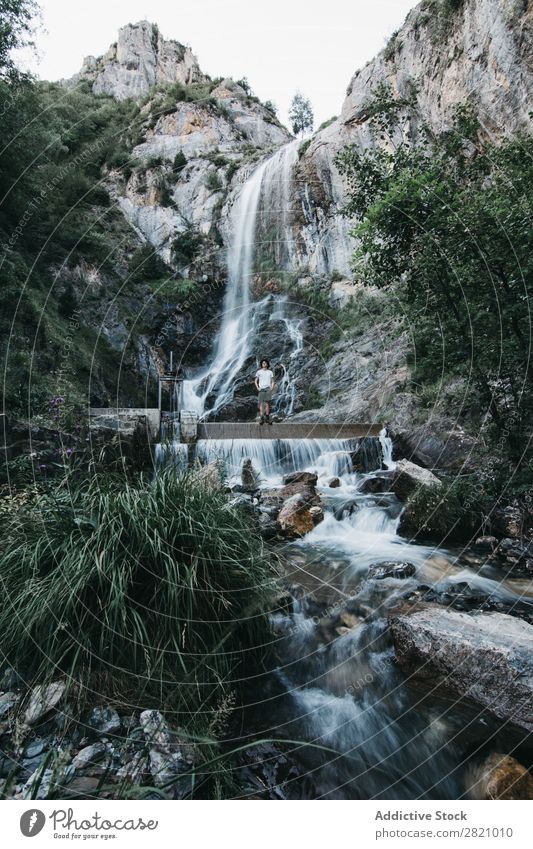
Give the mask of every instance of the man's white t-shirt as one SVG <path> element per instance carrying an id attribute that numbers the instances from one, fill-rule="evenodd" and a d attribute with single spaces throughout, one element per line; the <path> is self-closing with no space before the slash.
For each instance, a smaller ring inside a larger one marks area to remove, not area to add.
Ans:
<path id="1" fill-rule="evenodd" d="M 260 390 L 265 389 L 270 389 L 272 384 L 273 376 L 273 372 L 269 369 L 259 369 L 256 374 L 256 379 L 258 380 L 259 388 Z"/>

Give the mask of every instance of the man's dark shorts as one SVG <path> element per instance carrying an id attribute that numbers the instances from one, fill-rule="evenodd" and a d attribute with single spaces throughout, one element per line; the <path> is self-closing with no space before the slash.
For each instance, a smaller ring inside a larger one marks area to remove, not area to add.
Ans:
<path id="1" fill-rule="evenodd" d="M 260 389 L 259 392 L 258 399 L 259 403 L 266 402 L 270 402 L 272 399 L 272 390 L 270 389 Z"/>

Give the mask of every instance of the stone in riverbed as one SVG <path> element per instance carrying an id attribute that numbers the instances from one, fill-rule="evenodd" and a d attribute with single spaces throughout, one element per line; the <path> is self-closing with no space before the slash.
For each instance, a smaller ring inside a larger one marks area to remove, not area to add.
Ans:
<path id="1" fill-rule="evenodd" d="M 511 722 L 528 732 L 533 731 L 533 626 L 520 619 L 501 613 L 466 613 L 430 605 L 392 615 L 389 620 L 397 661 L 404 671 L 415 680 L 433 685 L 439 684 L 462 697 L 467 698 L 499 719 Z"/>
<path id="2" fill-rule="evenodd" d="M 309 512 L 312 518 L 315 525 L 318 524 L 324 520 L 324 514 L 323 510 L 321 506 L 316 505 L 309 508 Z"/>
<path id="3" fill-rule="evenodd" d="M 292 538 L 296 538 L 301 537 L 310 532 L 315 527 L 315 522 L 312 514 L 310 510 L 308 501 L 300 494 L 296 494 L 287 500 L 283 505 L 278 516 L 278 524 L 285 537 Z"/>
<path id="4" fill-rule="evenodd" d="M 401 501 L 405 501 L 414 490 L 419 486 L 430 487 L 441 486 L 442 482 L 429 470 L 416 465 L 416 464 L 404 459 L 397 462 L 391 482 L 390 488 Z"/>
<path id="5" fill-rule="evenodd" d="M 254 492 L 258 489 L 259 485 L 258 477 L 252 463 L 252 459 L 246 458 L 243 462 L 241 473 L 241 481 L 243 492 Z"/>
<path id="6" fill-rule="evenodd" d="M 484 762 L 467 768 L 465 777 L 466 791 L 467 798 L 475 800 L 533 800 L 533 777 L 529 771 L 514 758 L 508 755 L 493 753 Z"/>
<path id="7" fill-rule="evenodd" d="M 341 482 L 339 478 L 338 477 L 334 477 L 329 479 L 327 483 L 328 487 L 333 488 L 337 488 L 341 486 Z"/>
<path id="8" fill-rule="evenodd" d="M 388 578 L 404 579 L 413 576 L 416 572 L 416 568 L 414 564 L 409 562 L 390 562 L 386 561 L 373 564 L 369 567 L 368 578 L 376 580 L 381 580 Z"/>
<path id="9" fill-rule="evenodd" d="M 64 696 L 66 685 L 65 681 L 58 681 L 45 685 L 39 685 L 32 690 L 24 715 L 23 721 L 26 726 L 34 725 L 50 711 L 58 705 Z"/>

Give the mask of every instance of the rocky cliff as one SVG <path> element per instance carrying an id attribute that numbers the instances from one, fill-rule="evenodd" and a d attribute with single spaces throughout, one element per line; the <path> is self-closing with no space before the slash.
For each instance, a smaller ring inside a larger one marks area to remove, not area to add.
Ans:
<path id="1" fill-rule="evenodd" d="M 120 29 L 117 42 L 111 46 L 103 56 L 97 58 L 90 56 L 85 58 L 80 72 L 68 82 L 75 84 L 81 80 L 90 80 L 94 94 L 107 94 L 119 99 L 136 98 L 146 94 L 157 84 L 179 82 L 185 84 L 191 84 L 205 79 L 191 50 L 175 40 L 164 40 L 157 26 L 147 21 L 142 21 L 135 24 L 129 24 Z"/>
<path id="2" fill-rule="evenodd" d="M 530 0 L 424 0 L 409 13 L 404 24 L 377 57 L 355 73 L 349 84 L 340 116 L 315 135 L 300 161 L 298 201 L 302 211 L 302 222 L 297 235 L 299 262 L 319 271 L 349 271 L 349 257 L 352 249 L 345 220 L 337 215 L 344 203 L 344 185 L 333 162 L 339 150 L 348 143 L 370 148 L 376 144 L 371 122 L 370 101 L 380 88 L 405 104 L 393 143 L 397 143 L 404 134 L 414 137 L 421 121 L 440 132 L 450 124 L 455 108 L 467 102 L 474 108 L 486 133 L 494 137 L 531 129 L 531 107 L 533 87 L 533 5 Z"/>

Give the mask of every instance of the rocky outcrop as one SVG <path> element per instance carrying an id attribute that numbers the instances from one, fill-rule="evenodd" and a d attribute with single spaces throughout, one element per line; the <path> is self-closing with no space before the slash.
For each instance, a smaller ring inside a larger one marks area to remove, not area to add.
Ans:
<path id="1" fill-rule="evenodd" d="M 410 461 L 404 459 L 397 461 L 390 485 L 390 488 L 401 501 L 405 501 L 418 487 L 438 487 L 442 485 L 438 477 L 429 470 L 420 467 Z"/>
<path id="2" fill-rule="evenodd" d="M 75 84 L 81 80 L 90 80 L 94 94 L 108 94 L 120 100 L 128 98 L 138 98 L 150 91 L 152 87 L 159 83 L 177 83 L 190 84 L 205 79 L 191 50 L 175 40 L 165 40 L 156 25 L 145 20 L 134 24 L 128 24 L 119 30 L 118 39 L 103 56 L 97 58 L 90 56 L 85 58 L 81 71 L 68 83 Z"/>
<path id="3" fill-rule="evenodd" d="M 335 156 L 348 143 L 368 148 L 380 143 L 372 129 L 369 101 L 380 86 L 389 91 L 395 99 L 405 102 L 406 106 L 390 143 L 395 144 L 406 136 L 412 138 L 423 121 L 438 133 L 450 125 L 455 108 L 467 102 L 476 110 L 486 134 L 496 137 L 531 128 L 530 104 L 533 87 L 533 66 L 531 62 L 533 35 L 532 4 L 526 0 L 464 0 L 454 5 L 436 0 L 424 0 L 408 14 L 404 24 L 378 56 L 355 73 L 349 84 L 340 116 L 315 135 L 301 159 L 302 184 L 306 183 L 304 174 L 312 173 L 319 184 L 322 197 L 320 204 L 305 203 L 306 186 L 302 185 L 300 193 L 303 221 L 299 236 L 302 260 L 311 270 L 340 271 L 349 275 L 349 258 L 353 245 L 348 234 L 349 224 L 337 214 L 345 202 L 344 185 L 335 165 Z"/>
<path id="4" fill-rule="evenodd" d="M 411 681 L 433 686 L 437 685 L 471 701 L 498 719 L 511 722 L 527 732 L 533 731 L 533 626 L 519 619 L 499 613 L 465 613 L 428 606 L 390 617 L 390 625 L 397 661 Z"/>

